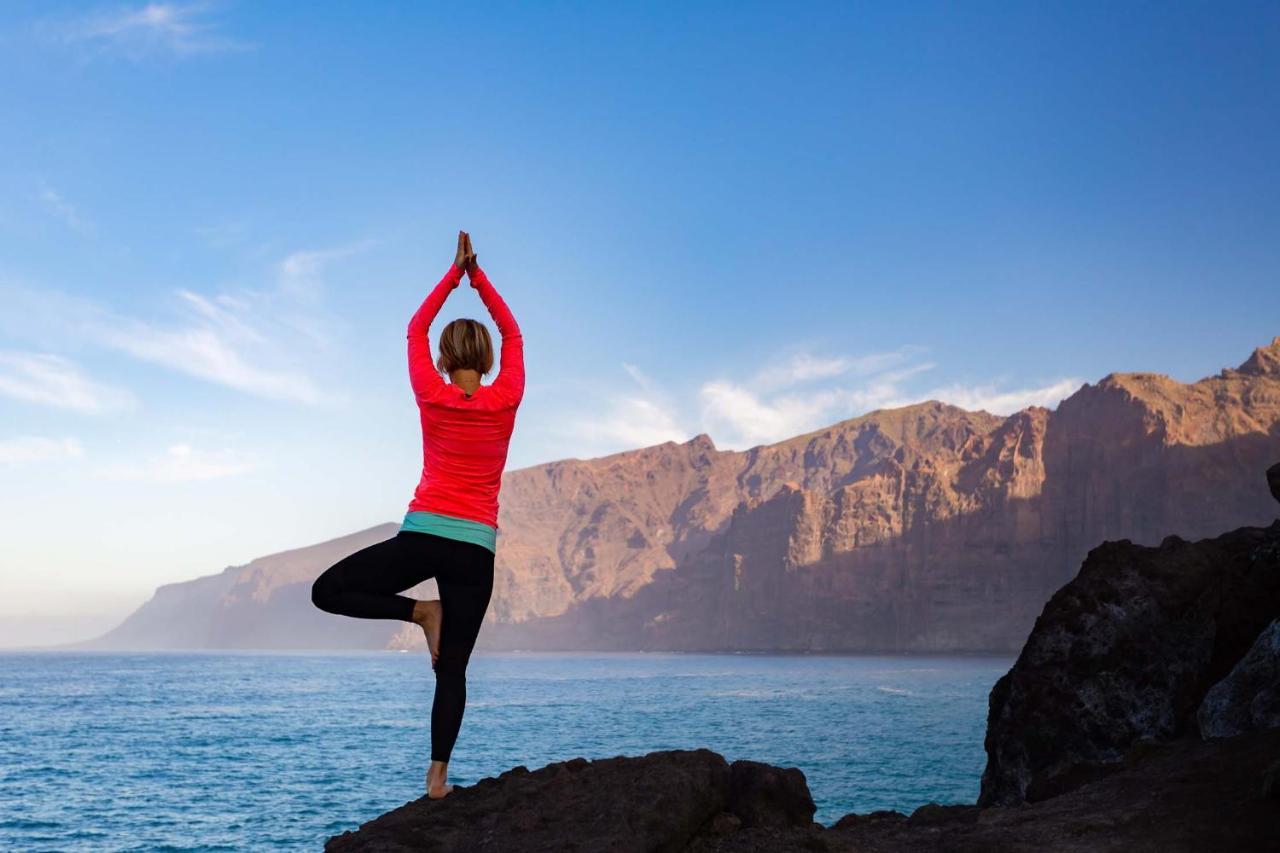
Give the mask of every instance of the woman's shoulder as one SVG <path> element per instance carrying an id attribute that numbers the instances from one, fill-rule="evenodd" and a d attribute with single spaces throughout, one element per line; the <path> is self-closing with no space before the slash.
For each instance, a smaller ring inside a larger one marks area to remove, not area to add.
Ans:
<path id="1" fill-rule="evenodd" d="M 478 411 L 492 412 L 515 408 L 499 391 L 488 385 L 481 385 L 472 392 L 467 392 L 457 385 L 447 384 L 439 392 L 428 399 L 427 404 L 458 411 Z"/>

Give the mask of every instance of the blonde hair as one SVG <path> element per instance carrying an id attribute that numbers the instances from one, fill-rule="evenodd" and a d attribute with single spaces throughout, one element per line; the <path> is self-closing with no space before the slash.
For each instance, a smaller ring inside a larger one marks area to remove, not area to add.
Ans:
<path id="1" fill-rule="evenodd" d="M 447 374 L 459 369 L 473 369 L 484 375 L 489 373 L 494 363 L 493 346 L 489 331 L 483 323 L 474 319 L 460 318 L 449 322 L 441 333 L 438 347 L 439 355 L 436 361 L 437 370 Z"/>

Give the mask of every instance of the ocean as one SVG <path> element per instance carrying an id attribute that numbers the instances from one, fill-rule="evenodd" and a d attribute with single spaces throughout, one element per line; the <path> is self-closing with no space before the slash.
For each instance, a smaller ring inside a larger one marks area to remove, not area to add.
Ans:
<path id="1" fill-rule="evenodd" d="M 318 850 L 326 839 L 422 795 L 429 756 L 429 717 L 434 679 L 425 653 L 238 652 L 78 653 L 36 652 L 0 653 L 0 850 Z M 709 747 L 731 760 L 745 758 L 802 769 L 817 806 L 816 820 L 827 825 L 849 812 L 891 808 L 907 812 L 926 802 L 972 802 L 978 795 L 989 690 L 1014 658 L 977 656 L 851 656 L 631 653 L 477 653 L 468 670 L 468 705 L 450 765 L 450 783 L 463 786 L 521 764 L 532 770 L 552 761 L 640 754 L 661 749 Z"/>

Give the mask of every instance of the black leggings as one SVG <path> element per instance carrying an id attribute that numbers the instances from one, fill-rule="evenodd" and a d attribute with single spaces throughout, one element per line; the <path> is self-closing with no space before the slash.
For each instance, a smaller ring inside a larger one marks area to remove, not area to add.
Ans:
<path id="1" fill-rule="evenodd" d="M 322 573 L 312 585 L 312 602 L 320 609 L 331 613 L 367 619 L 396 619 L 411 622 L 415 600 L 398 594 L 432 577 L 436 578 L 442 604 L 441 633 L 435 670 L 436 685 L 431 716 L 432 761 L 448 761 L 460 727 L 466 700 L 466 669 L 492 594 L 494 578 L 494 553 L 482 545 L 422 532 L 400 531 L 394 537 L 374 544 L 345 557 Z"/>

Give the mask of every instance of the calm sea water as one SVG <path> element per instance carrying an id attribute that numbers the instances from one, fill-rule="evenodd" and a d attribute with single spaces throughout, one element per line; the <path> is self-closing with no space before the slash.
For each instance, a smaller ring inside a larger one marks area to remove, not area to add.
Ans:
<path id="1" fill-rule="evenodd" d="M 429 710 L 434 681 L 425 653 L 53 653 L 0 653 L 0 850 L 212 850 L 319 849 L 324 840 L 421 795 L 429 757 Z M 847 812 L 889 808 L 908 811 L 923 803 L 972 801 L 978 793 L 988 692 L 1013 658 L 896 656 L 868 657 L 656 654 L 517 654 L 474 656 L 469 670 L 467 711 L 450 766 L 450 781 L 463 786 L 522 763 L 533 770 L 550 761 L 640 754 L 657 749 L 709 747 L 730 759 L 747 758 L 803 769 L 818 807 L 816 819 L 827 825 Z"/>

